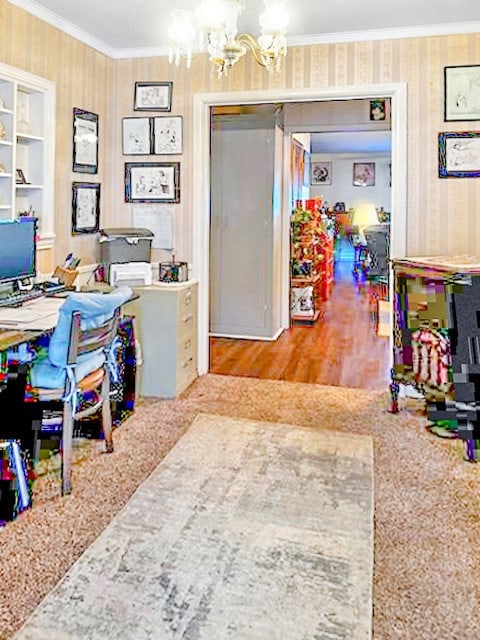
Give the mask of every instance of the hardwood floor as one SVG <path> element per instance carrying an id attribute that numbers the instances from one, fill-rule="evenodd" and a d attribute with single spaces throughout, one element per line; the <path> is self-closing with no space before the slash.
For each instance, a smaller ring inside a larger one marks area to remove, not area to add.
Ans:
<path id="1" fill-rule="evenodd" d="M 347 240 L 340 243 L 335 262 L 335 281 L 332 296 L 323 309 L 323 316 L 313 326 L 296 324 L 286 331 L 275 342 L 222 338 L 210 338 L 210 373 L 304 382 L 378 390 L 387 389 L 389 382 L 389 339 L 377 337 L 365 291 L 359 289 L 352 275 L 353 254 Z"/>

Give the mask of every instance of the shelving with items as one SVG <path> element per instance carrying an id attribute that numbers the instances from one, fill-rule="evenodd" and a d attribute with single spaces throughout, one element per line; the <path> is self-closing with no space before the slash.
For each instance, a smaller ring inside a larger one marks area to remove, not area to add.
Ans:
<path id="1" fill-rule="evenodd" d="M 314 321 L 319 317 L 320 309 L 320 303 L 327 300 L 330 296 L 333 285 L 333 235 L 328 228 L 327 221 L 323 219 L 321 211 L 321 200 L 317 198 L 307 201 L 304 209 L 299 201 L 291 217 L 291 320 L 302 320 L 309 319 Z"/>
<path id="2" fill-rule="evenodd" d="M 0 220 L 11 220 L 25 214 L 37 216 L 39 236 L 38 244 L 40 248 L 52 245 L 54 208 L 53 203 L 55 87 L 54 82 L 7 65 L 0 64 Z"/>

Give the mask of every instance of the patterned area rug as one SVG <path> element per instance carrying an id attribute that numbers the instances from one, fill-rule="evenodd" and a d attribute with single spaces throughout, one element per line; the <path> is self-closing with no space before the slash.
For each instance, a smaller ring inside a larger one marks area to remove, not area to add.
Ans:
<path id="1" fill-rule="evenodd" d="M 166 640 L 368 640 L 371 636 L 373 548 L 373 447 L 371 437 L 288 425 L 203 414 L 198 414 L 190 428 L 88 550 L 79 559 L 16 635 L 15 640 Z"/>

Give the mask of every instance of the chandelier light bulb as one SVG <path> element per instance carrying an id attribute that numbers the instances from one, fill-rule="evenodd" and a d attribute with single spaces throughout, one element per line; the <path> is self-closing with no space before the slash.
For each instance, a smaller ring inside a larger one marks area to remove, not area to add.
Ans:
<path id="1" fill-rule="evenodd" d="M 206 33 L 218 32 L 223 30 L 225 21 L 225 8 L 223 0 L 203 0 L 199 6 L 195 11 L 195 18 L 198 28 L 202 31 Z"/>
<path id="2" fill-rule="evenodd" d="M 264 0 L 265 6 L 265 10 L 259 15 L 259 22 L 261 27 L 262 33 L 270 35 L 285 35 L 287 26 L 289 21 L 289 16 L 284 6 L 286 2 L 283 0 Z"/>

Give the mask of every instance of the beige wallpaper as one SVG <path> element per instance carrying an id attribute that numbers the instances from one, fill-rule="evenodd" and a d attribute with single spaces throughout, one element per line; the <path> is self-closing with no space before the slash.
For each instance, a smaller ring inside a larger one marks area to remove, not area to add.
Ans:
<path id="1" fill-rule="evenodd" d="M 455 253 L 480 253 L 480 179 L 439 179 L 437 143 L 439 131 L 475 130 L 480 127 L 480 122 L 443 122 L 443 66 L 480 63 L 480 34 L 465 35 L 346 44 L 337 44 L 290 48 L 286 65 L 279 75 L 270 76 L 247 55 L 233 70 L 227 79 L 212 78 L 204 56 L 194 59 L 190 72 L 168 65 L 165 59 L 136 59 L 117 62 L 117 84 L 123 88 L 117 94 L 117 121 L 124 115 L 132 115 L 133 85 L 136 80 L 170 80 L 174 83 L 172 113 L 184 115 L 185 141 L 184 154 L 178 158 L 182 164 L 182 203 L 176 207 L 177 225 L 177 252 L 182 259 L 191 259 L 191 221 L 196 209 L 189 196 L 193 168 L 191 164 L 192 135 L 191 124 L 193 93 L 271 89 L 278 87 L 301 88 L 353 85 L 388 82 L 406 82 L 408 89 L 408 139 L 407 250 L 409 255 Z M 123 174 L 123 158 L 116 172 L 119 189 Z M 124 204 L 120 204 L 118 212 L 126 220 L 129 215 Z"/>
<path id="2" fill-rule="evenodd" d="M 206 56 L 196 57 L 189 72 L 169 65 L 166 58 L 112 60 L 5 1 L 0 0 L 0 59 L 4 62 L 56 81 L 57 93 L 55 204 L 55 230 L 57 237 L 54 257 L 46 256 L 41 259 L 46 265 L 60 260 L 72 250 L 86 262 L 96 259 L 96 239 L 92 236 L 72 237 L 70 233 L 71 215 L 71 182 L 82 180 L 101 183 L 102 226 L 131 226 L 131 206 L 124 203 L 124 162 L 149 160 L 153 157 L 122 156 L 121 118 L 138 114 L 133 111 L 134 81 L 169 80 L 174 82 L 172 113 L 184 116 L 184 153 L 180 156 L 169 156 L 161 159 L 181 161 L 181 205 L 175 205 L 176 233 L 176 251 L 178 259 L 191 260 L 192 241 L 191 232 L 195 205 L 191 196 L 192 174 L 192 97 L 194 93 L 267 89 L 323 87 L 388 82 L 406 82 L 408 86 L 408 209 L 407 247 L 409 255 L 464 252 L 480 254 L 480 179 L 437 179 L 437 136 L 439 131 L 476 130 L 480 122 L 443 123 L 443 67 L 447 65 L 480 64 L 480 34 L 435 37 L 347 44 L 320 45 L 290 48 L 284 70 L 280 74 L 270 76 L 247 55 L 233 70 L 227 79 L 212 78 Z M 73 106 L 98 113 L 100 142 L 99 173 L 95 176 L 71 173 Z"/>
<path id="3" fill-rule="evenodd" d="M 112 152 L 115 147 L 115 128 L 111 115 L 113 106 L 112 91 L 114 84 L 114 61 L 71 37 L 3 0 L 0 0 L 0 61 L 46 78 L 56 82 L 56 162 L 55 185 L 55 232 L 57 236 L 54 255 L 49 251 L 39 251 L 39 271 L 48 271 L 71 251 L 82 257 L 84 262 L 91 261 L 94 255 L 95 243 L 91 235 L 71 237 L 71 193 L 73 181 L 101 182 L 101 207 L 111 209 L 112 193 Z M 99 159 L 99 172 L 95 175 L 72 173 L 72 129 L 73 107 L 77 107 L 99 114 L 99 140 L 101 152 Z"/>

